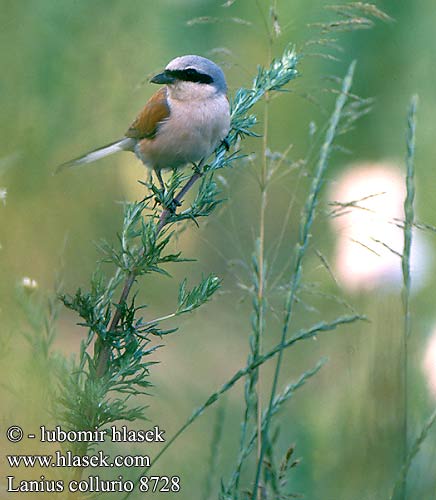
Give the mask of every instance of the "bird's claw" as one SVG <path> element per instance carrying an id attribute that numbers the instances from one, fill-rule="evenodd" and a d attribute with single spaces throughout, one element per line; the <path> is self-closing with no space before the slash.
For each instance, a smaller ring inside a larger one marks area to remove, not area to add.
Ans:
<path id="1" fill-rule="evenodd" d="M 226 139 L 228 138 L 224 138 L 221 142 L 221 144 L 225 147 L 226 151 L 229 151 L 230 149 L 230 144 L 228 140 Z"/>
<path id="2" fill-rule="evenodd" d="M 183 204 L 180 201 L 175 198 L 173 198 L 171 202 L 165 207 L 171 214 L 175 214 L 176 211 L 178 207 L 179 207 Z"/>

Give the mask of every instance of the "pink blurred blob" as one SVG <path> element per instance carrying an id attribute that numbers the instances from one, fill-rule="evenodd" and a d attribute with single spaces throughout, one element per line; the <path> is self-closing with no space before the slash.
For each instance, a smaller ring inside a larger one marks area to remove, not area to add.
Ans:
<path id="1" fill-rule="evenodd" d="M 335 273 L 342 285 L 350 291 L 369 290 L 380 288 L 387 289 L 400 286 L 402 281 L 401 262 L 401 255 L 404 243 L 404 237 L 401 225 L 404 218 L 405 174 L 393 163 L 361 163 L 352 165 L 339 178 L 333 185 L 329 197 L 333 210 L 331 221 L 337 237 L 337 243 L 334 260 Z M 429 253 L 420 233 L 413 230 L 411 258 L 412 283 L 415 290 L 424 284 L 429 265 Z"/>
<path id="2" fill-rule="evenodd" d="M 423 371 L 426 378 L 429 390 L 432 396 L 436 399 L 436 328 L 428 341 L 426 348 L 422 365 Z"/>

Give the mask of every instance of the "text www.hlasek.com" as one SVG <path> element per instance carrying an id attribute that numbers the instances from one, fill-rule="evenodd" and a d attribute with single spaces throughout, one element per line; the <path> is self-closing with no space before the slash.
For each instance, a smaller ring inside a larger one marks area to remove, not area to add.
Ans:
<path id="1" fill-rule="evenodd" d="M 11 468 L 23 466 L 32 468 L 36 466 L 43 467 L 150 467 L 150 457 L 146 455 L 117 455 L 112 459 L 101 451 L 94 455 L 87 455 L 81 456 L 75 455 L 68 451 L 64 454 L 57 450 L 54 455 L 7 455 L 8 464 Z"/>

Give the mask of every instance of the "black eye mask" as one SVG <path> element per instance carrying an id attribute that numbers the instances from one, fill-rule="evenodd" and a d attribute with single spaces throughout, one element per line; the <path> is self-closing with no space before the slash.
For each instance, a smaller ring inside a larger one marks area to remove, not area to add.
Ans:
<path id="1" fill-rule="evenodd" d="M 164 74 L 170 78 L 185 81 L 189 81 L 197 83 L 208 84 L 213 83 L 213 79 L 210 75 L 198 72 L 198 71 L 192 68 L 188 68 L 183 70 L 165 70 Z"/>

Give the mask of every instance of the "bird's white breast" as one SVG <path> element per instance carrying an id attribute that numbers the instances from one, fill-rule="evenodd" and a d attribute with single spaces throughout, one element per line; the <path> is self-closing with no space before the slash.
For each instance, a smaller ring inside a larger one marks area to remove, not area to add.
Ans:
<path id="1" fill-rule="evenodd" d="M 141 141 L 137 145 L 136 152 L 146 164 L 155 169 L 175 168 L 190 163 L 194 163 L 209 156 L 226 136 L 229 130 L 230 124 L 229 104 L 227 98 L 224 94 L 217 94 L 202 99 L 182 100 L 174 99 L 168 96 L 168 102 L 170 110 L 170 116 L 159 127 L 155 137 Z"/>

